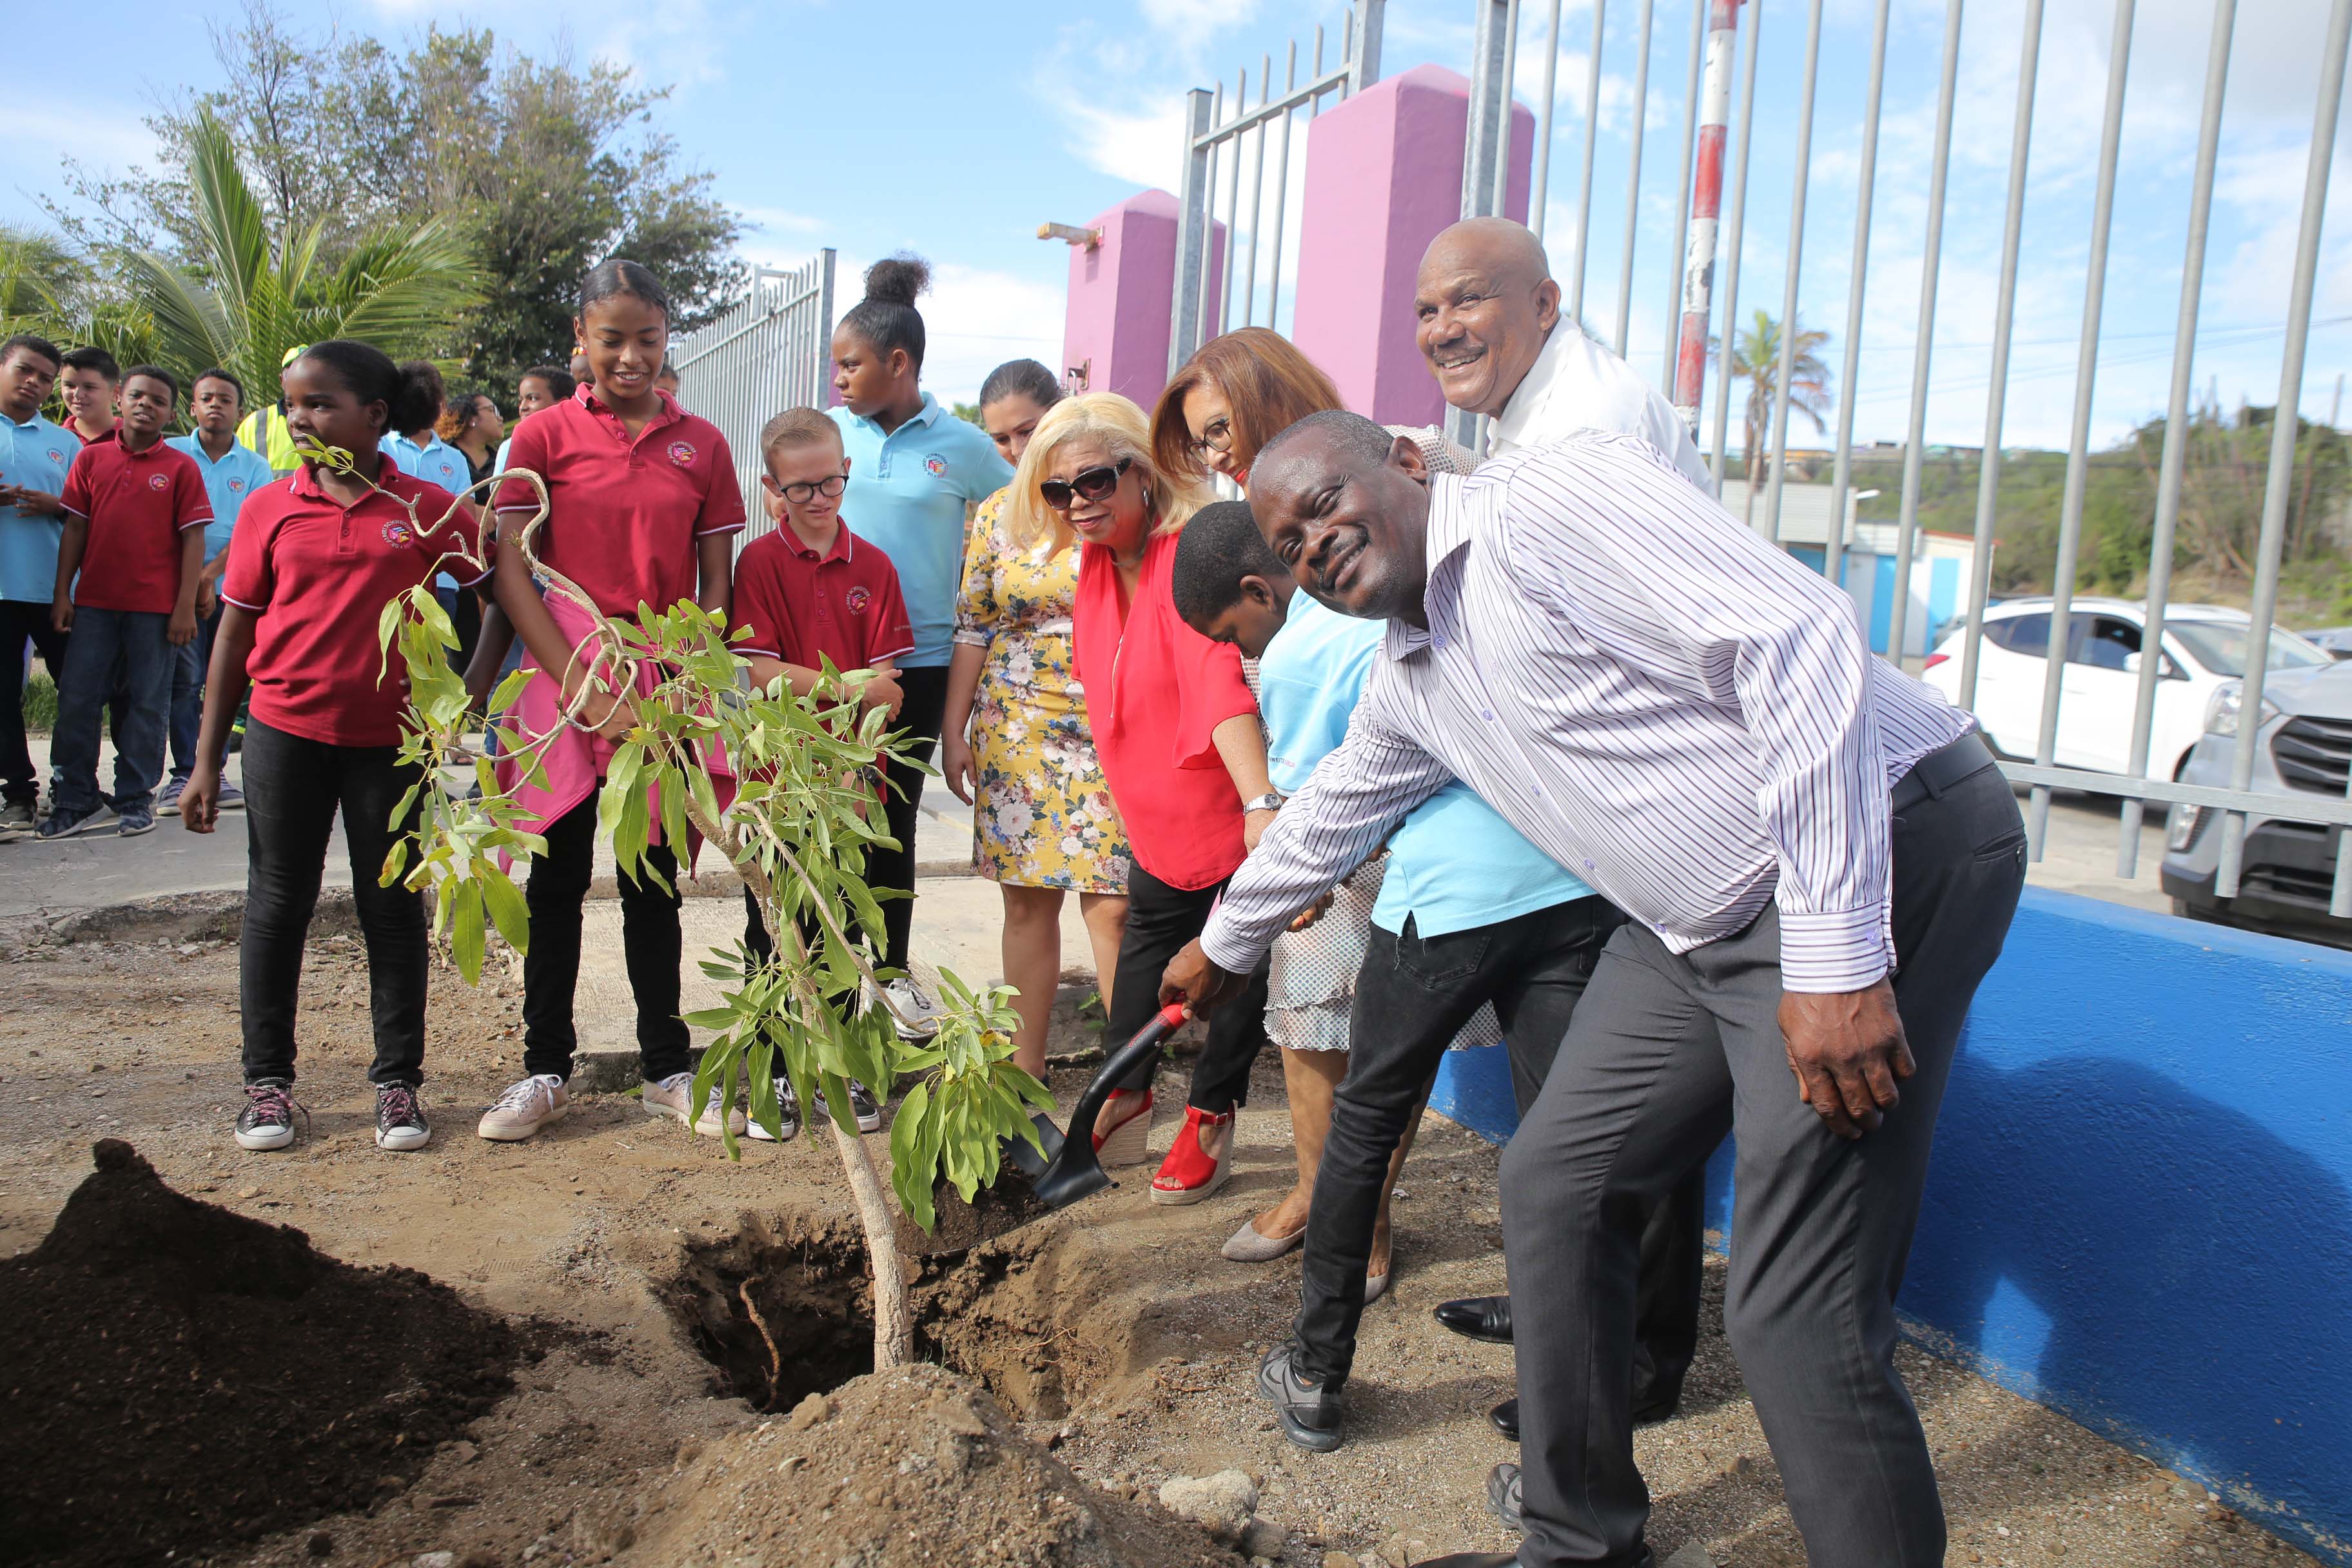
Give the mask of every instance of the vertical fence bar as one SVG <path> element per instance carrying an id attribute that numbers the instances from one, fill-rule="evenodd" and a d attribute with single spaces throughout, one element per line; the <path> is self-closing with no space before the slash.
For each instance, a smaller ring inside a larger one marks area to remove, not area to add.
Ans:
<path id="1" fill-rule="evenodd" d="M 1198 344 L 1207 243 L 1212 231 L 1207 209 L 1210 174 L 1209 150 L 1202 143 L 1211 127 L 1213 96 L 1204 89 L 1187 91 L 1184 120 L 1184 152 L 1180 184 L 1176 268 L 1171 301 L 1169 373 L 1171 376 Z"/>
<path id="2" fill-rule="evenodd" d="M 2081 335 L 2068 466 L 2062 505 L 2036 758 L 2041 766 L 2053 764 L 2070 644 L 2071 614 L 2088 468 L 2088 451 L 2098 343 L 2128 61 L 2137 0 L 2116 0 L 2101 151 Z M 2038 862 L 2044 851 L 2050 787 L 2037 784 L 2029 797 L 2028 831 L 2031 857 Z"/>
<path id="3" fill-rule="evenodd" d="M 2018 276 L 2021 228 L 2044 0 L 2027 0 L 2013 126 L 2001 267 L 1995 314 L 1985 435 L 1979 460 L 1979 497 L 1974 523 L 1970 584 L 1968 598 L 1958 699 L 1959 706 L 1972 710 L 1976 697 L 1985 604 L 1990 592 L 2009 360 Z"/>
<path id="4" fill-rule="evenodd" d="M 1723 484 L 1729 406 L 1733 394 L 1732 369 L 1736 347 L 1738 295 L 1743 237 L 1745 194 L 1752 142 L 1761 0 L 1751 0 L 1748 7 L 1746 56 L 1742 68 L 1741 107 L 1738 155 L 1735 164 L 1724 271 L 1724 310 L 1718 373 L 1719 386 L 1710 468 L 1719 497 Z"/>
<path id="5" fill-rule="evenodd" d="M 1243 300 L 1239 324 L 1253 325 L 1259 245 L 1264 212 L 1263 190 L 1267 133 L 1266 123 L 1261 119 L 1255 136 L 1252 174 L 1253 213 L 1250 242 L 1243 280 Z M 1269 52 L 1262 57 L 1260 110 L 1270 102 L 1271 58 Z"/>
<path id="6" fill-rule="evenodd" d="M 1914 366 L 1886 657 L 1899 670 L 1905 655 L 1909 589 L 1920 485 L 1934 321 L 1940 268 L 1940 251 L 1964 0 L 1948 0 L 1935 148 L 1931 175 Z"/>
<path id="7" fill-rule="evenodd" d="M 1580 331 L 1589 252 L 1590 225 L 1601 73 L 1606 0 L 1593 0 L 1592 29 L 1584 109 L 1585 118 L 1577 237 L 1574 254 L 1570 317 Z"/>
<path id="8" fill-rule="evenodd" d="M 1798 306 L 1805 215 L 1809 185 L 1810 145 L 1816 97 L 1822 0 L 1811 0 L 1801 100 L 1794 159 L 1793 185 L 1772 421 L 1770 468 L 1765 521 L 1766 536 L 1777 542 L 1786 464 L 1786 437 L 1798 329 Z"/>
<path id="9" fill-rule="evenodd" d="M 2165 436 L 2152 536 L 2139 674 L 2136 691 L 2127 770 L 2134 777 L 2147 777 L 2153 712 L 2163 662 L 2162 634 L 2171 581 L 2180 492 L 2189 437 L 2188 417 L 2193 378 L 2194 350 L 2236 0 L 2216 0 L 2189 213 Z M 2145 803 L 2135 796 L 2123 799 L 2116 876 L 2136 878 Z"/>
<path id="10" fill-rule="evenodd" d="M 2249 790 L 2259 741 L 2270 636 L 2276 605 L 2285 521 L 2300 424 L 2299 406 L 2327 190 L 2345 79 L 2347 38 L 2352 38 L 2352 0 L 2335 0 L 2326 37 L 2303 204 L 2278 400 L 2276 405 L 2250 613 L 2252 618 L 2231 773 L 2233 789 Z M 2244 814 L 2232 812 L 2223 816 L 2221 850 L 2215 888 L 2217 897 L 2234 898 L 2239 890 L 2246 824 Z M 2339 844 L 2338 874 L 2332 904 L 2345 903 L 2344 856 Z"/>
<path id="11" fill-rule="evenodd" d="M 1539 242 L 1545 234 L 1550 148 L 1554 129 L 1561 0 L 1549 0 L 1546 37 L 1546 53 L 1542 76 L 1541 102 L 1534 155 L 1529 206 L 1529 226 Z"/>
<path id="12" fill-rule="evenodd" d="M 1287 187 L 1291 163 L 1290 153 L 1291 132 L 1296 112 L 1295 106 L 1283 110 L 1279 144 L 1269 292 L 1268 325 L 1278 329 L 1280 279 L 1284 241 Z M 1292 38 L 1288 47 L 1286 79 L 1286 97 L 1296 89 L 1297 43 Z"/>
<path id="13" fill-rule="evenodd" d="M 1508 0 L 1505 26 L 1505 48 L 1496 129 L 1496 150 L 1492 193 L 1492 211 L 1498 216 L 1507 216 L 1507 190 L 1511 160 L 1510 154 L 1517 40 L 1521 23 L 1519 0 Z"/>
<path id="14" fill-rule="evenodd" d="M 1223 154 L 1230 164 L 1226 206 L 1226 232 L 1223 273 L 1218 296 L 1221 310 L 1204 320 L 1203 330 L 1208 336 L 1219 335 L 1229 327 L 1233 315 L 1231 305 L 1238 248 L 1238 203 L 1242 158 L 1239 132 L 1235 132 L 1223 142 Z M 1238 121 L 1246 116 L 1246 66 L 1238 69 L 1234 120 Z"/>
<path id="15" fill-rule="evenodd" d="M 1617 319 L 1612 350 L 1622 358 L 1627 353 L 1635 247 L 1638 228 L 1640 184 L 1645 137 L 1647 91 L 1654 0 L 1642 0 L 1638 30 L 1638 55 L 1633 97 L 1632 142 L 1627 180 L 1624 228 L 1618 287 Z"/>
<path id="16" fill-rule="evenodd" d="M 1708 0 L 1708 27 L 1699 121 L 1692 174 L 1687 240 L 1684 250 L 1679 325 L 1675 363 L 1673 398 L 1679 420 L 1698 438 L 1719 230 L 1725 152 L 1729 115 L 1730 80 L 1738 40 L 1736 26 L 1739 0 Z M 1714 475 L 1719 491 L 1719 449 Z"/>
<path id="17" fill-rule="evenodd" d="M 1353 53 L 1348 57 L 1350 63 L 1349 93 L 1360 92 L 1381 79 L 1382 35 L 1384 30 L 1385 0 L 1358 0 L 1353 11 Z"/>
<path id="18" fill-rule="evenodd" d="M 1702 62 L 1706 35 L 1707 0 L 1692 0 L 1692 25 L 1685 97 L 1685 113 L 1678 166 L 1678 183 L 1675 201 L 1676 230 L 1669 268 L 1669 309 L 1665 316 L 1664 367 L 1661 391 L 1671 400 L 1676 393 L 1677 346 L 1680 331 L 1680 308 L 1685 284 L 1681 271 L 1689 239 L 1694 154 L 1699 111 Z"/>
<path id="19" fill-rule="evenodd" d="M 1843 588 L 1847 499 L 1851 481 L 1853 428 L 1856 411 L 1855 389 L 1865 305 L 1865 288 L 1891 0 L 1880 0 L 1876 9 L 1858 172 L 1857 205 L 1839 396 L 1839 412 L 1824 555 L 1824 574 L 1833 586 Z"/>
<path id="20" fill-rule="evenodd" d="M 1474 43 L 1459 215 L 1465 219 L 1489 214 L 1495 163 L 1508 159 L 1507 84 L 1503 77 L 1507 24 L 1511 15 L 1509 0 L 1478 0 Z M 1448 407 L 1443 426 L 1450 439 L 1474 452 L 1482 449 L 1481 416 L 1470 411 Z"/>

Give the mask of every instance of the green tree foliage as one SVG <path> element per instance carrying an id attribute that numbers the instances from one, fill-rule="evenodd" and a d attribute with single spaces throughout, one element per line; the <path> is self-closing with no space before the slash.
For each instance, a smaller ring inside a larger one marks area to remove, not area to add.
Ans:
<path id="1" fill-rule="evenodd" d="M 184 262 L 153 250 L 131 250 L 122 258 L 132 299 L 152 325 L 154 356 L 188 377 L 215 363 L 234 370 L 247 387 L 272 387 L 287 350 L 335 336 L 361 338 L 399 357 L 426 351 L 452 316 L 479 299 L 478 270 L 460 236 L 437 218 L 357 236 L 331 266 L 324 258 L 325 222 L 272 234 L 264 207 L 247 182 L 226 127 L 206 109 L 190 129 L 190 212 L 194 241 Z"/>
<path id="2" fill-rule="evenodd" d="M 1769 453 L 1771 419 L 1778 391 L 1782 344 L 1780 322 L 1760 308 L 1754 311 L 1751 326 L 1735 335 L 1731 377 L 1748 387 L 1744 406 L 1745 452 L 1749 520 Z M 1826 429 L 1823 415 L 1831 404 L 1831 374 L 1820 353 L 1830 339 L 1827 331 L 1798 327 L 1790 367 L 1790 413 L 1810 421 L 1817 433 Z M 1720 353 L 1720 339 L 1711 343 L 1710 354 Z"/>
<path id="3" fill-rule="evenodd" d="M 577 67 L 564 52 L 540 59 L 500 46 L 488 29 L 429 29 L 400 48 L 337 30 L 306 35 L 264 0 L 250 0 L 240 21 L 211 28 L 223 87 L 168 101 L 147 120 L 159 145 L 156 164 L 115 174 L 68 164 L 68 200 L 49 209 L 70 241 L 100 257 L 145 251 L 166 256 L 202 282 L 210 265 L 196 186 L 207 116 L 226 129 L 266 233 L 316 236 L 317 262 L 331 272 L 381 232 L 438 224 L 478 269 L 475 301 L 446 317 L 419 352 L 442 363 L 458 385 L 484 384 L 506 395 L 521 368 L 569 354 L 573 293 L 582 276 L 606 255 L 627 254 L 652 268 L 671 291 L 681 330 L 709 320 L 742 290 L 742 268 L 731 256 L 740 226 L 653 119 L 667 94 L 607 64 Z"/>

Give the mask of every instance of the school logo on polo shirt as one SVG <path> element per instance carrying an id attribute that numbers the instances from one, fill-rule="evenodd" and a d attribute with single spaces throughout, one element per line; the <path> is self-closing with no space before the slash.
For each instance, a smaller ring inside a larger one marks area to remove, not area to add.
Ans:
<path id="1" fill-rule="evenodd" d="M 851 587 L 845 596 L 845 604 L 852 615 L 863 615 L 871 603 L 872 595 L 866 586 L 861 584 Z"/>
<path id="2" fill-rule="evenodd" d="M 150 476 L 149 483 L 152 489 L 160 491 L 169 489 L 170 478 L 163 473 L 157 473 Z"/>
<path id="3" fill-rule="evenodd" d="M 227 482 L 233 492 L 240 492 L 245 486 L 243 479 L 232 478 Z"/>
<path id="4" fill-rule="evenodd" d="M 405 548 L 413 542 L 415 537 L 410 526 L 405 521 L 395 519 L 385 521 L 381 533 L 387 543 L 396 548 Z"/>
<path id="5" fill-rule="evenodd" d="M 667 449 L 667 455 L 674 465 L 682 468 L 689 467 L 696 458 L 697 451 L 691 444 L 683 440 L 672 442 Z"/>
<path id="6" fill-rule="evenodd" d="M 61 463 L 65 460 L 62 453 L 54 447 L 47 451 L 47 457 L 52 463 Z"/>
<path id="7" fill-rule="evenodd" d="M 948 471 L 949 464 L 944 457 L 936 453 L 928 457 L 924 465 L 927 471 L 935 478 L 944 478 Z"/>

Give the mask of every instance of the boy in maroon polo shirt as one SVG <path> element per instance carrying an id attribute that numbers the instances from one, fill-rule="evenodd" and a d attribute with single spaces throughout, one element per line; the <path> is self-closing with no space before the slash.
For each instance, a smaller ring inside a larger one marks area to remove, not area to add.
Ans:
<path id="1" fill-rule="evenodd" d="M 162 434 L 176 405 L 177 380 L 162 368 L 141 364 L 121 378 L 119 437 L 86 446 L 73 461 L 61 497 L 67 514 L 59 546 L 51 623 L 68 637 L 52 753 L 51 814 L 36 829 L 40 839 L 62 838 L 117 821 L 123 837 L 152 831 L 153 790 L 163 772 L 171 683 L 179 647 L 195 639 L 195 604 L 203 563 L 204 527 L 214 516 L 200 471 L 192 458 L 164 443 Z M 117 752 L 113 796 L 102 795 L 98 781 L 100 713 L 109 708 Z"/>
<path id="2" fill-rule="evenodd" d="M 860 668 L 872 672 L 858 689 L 863 703 L 898 713 L 903 697 L 895 675 L 897 658 L 912 649 L 915 640 L 896 570 L 884 552 L 851 532 L 838 514 L 848 468 L 837 425 L 816 408 L 801 407 L 775 416 L 761 432 L 764 492 L 778 528 L 742 547 L 736 566 L 732 620 L 751 633 L 735 647 L 750 663 L 752 682 L 762 689 L 781 678 L 792 693 L 805 695 L 816 686 L 825 659 L 845 674 Z M 746 947 L 763 961 L 773 949 L 756 900 L 747 887 Z M 861 1131 L 879 1129 L 880 1107 L 863 1086 L 852 1082 L 852 1107 Z M 784 1136 L 790 1137 L 799 1122 L 789 1087 L 779 1081 Z M 750 1134 L 765 1139 L 765 1130 L 753 1123 Z M 803 936 L 814 940 L 814 925 Z"/>

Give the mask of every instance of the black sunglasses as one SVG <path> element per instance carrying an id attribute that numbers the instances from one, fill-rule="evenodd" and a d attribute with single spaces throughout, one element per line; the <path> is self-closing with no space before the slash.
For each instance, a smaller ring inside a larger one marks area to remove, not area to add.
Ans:
<path id="1" fill-rule="evenodd" d="M 843 493 L 846 480 L 846 475 L 835 475 L 817 481 L 797 482 L 782 486 L 775 486 L 772 478 L 769 485 L 788 502 L 796 505 L 804 505 L 816 495 L 821 494 L 828 498 L 835 498 Z"/>
<path id="2" fill-rule="evenodd" d="M 1040 497 L 1047 506 L 1057 511 L 1067 511 L 1078 498 L 1097 502 L 1105 500 L 1115 491 L 1120 479 L 1132 466 L 1133 458 L 1122 458 L 1114 465 L 1098 467 L 1083 471 L 1070 480 L 1048 479 L 1039 484 Z"/>

